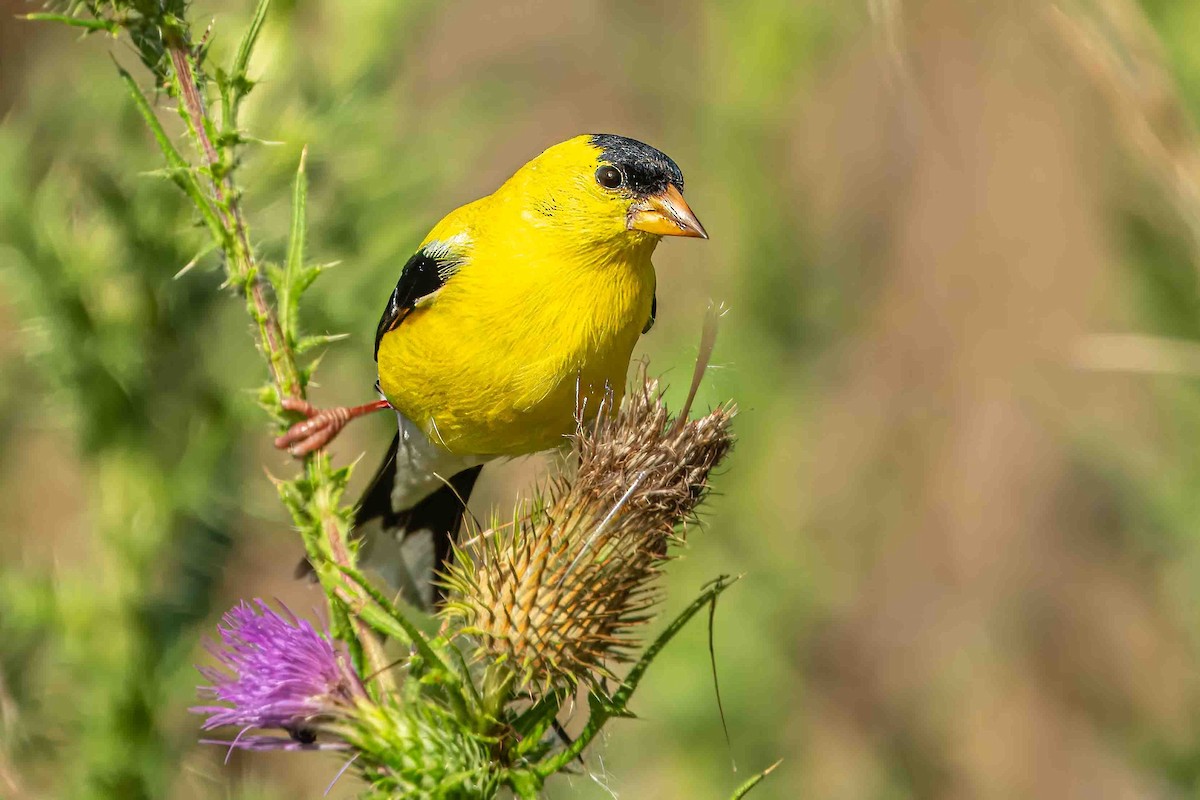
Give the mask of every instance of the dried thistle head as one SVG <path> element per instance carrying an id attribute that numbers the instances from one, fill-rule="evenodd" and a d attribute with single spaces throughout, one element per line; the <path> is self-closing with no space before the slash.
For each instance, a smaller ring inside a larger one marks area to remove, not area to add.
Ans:
<path id="1" fill-rule="evenodd" d="M 526 515 L 509 526 L 496 526 L 474 538 L 479 544 L 475 553 L 460 552 L 445 579 L 451 594 L 444 612 L 463 632 L 476 637 L 480 656 L 506 666 L 520 686 L 569 686 L 607 676 L 606 663 L 625 659 L 633 645 L 632 630 L 650 619 L 659 595 L 654 580 L 668 556 L 668 545 L 683 538 L 686 526 L 707 491 L 710 472 L 730 450 L 733 440 L 729 425 L 736 409 L 726 404 L 697 419 L 675 418 L 666 409 L 658 382 L 647 378 L 643 366 L 632 390 L 616 410 L 577 430 L 574 444 L 579 464 L 573 475 L 553 480 Z"/>

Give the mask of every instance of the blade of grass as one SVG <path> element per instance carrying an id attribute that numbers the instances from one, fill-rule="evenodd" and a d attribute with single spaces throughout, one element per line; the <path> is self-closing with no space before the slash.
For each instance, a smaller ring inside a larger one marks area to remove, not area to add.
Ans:
<path id="1" fill-rule="evenodd" d="M 732 769 L 737 772 L 736 760 L 733 755 L 733 750 L 720 690 L 714 644 L 714 629 L 717 604 L 717 596 L 713 596 L 709 606 L 708 625 L 708 648 L 715 695 L 720 718 L 728 750 L 730 754 Z"/>

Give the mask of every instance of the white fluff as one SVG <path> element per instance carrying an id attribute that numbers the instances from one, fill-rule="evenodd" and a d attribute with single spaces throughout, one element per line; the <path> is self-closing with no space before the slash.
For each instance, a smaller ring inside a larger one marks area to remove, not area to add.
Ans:
<path id="1" fill-rule="evenodd" d="M 397 510 L 410 508 L 433 492 L 445 485 L 452 476 L 466 469 L 486 463 L 491 457 L 470 455 L 464 456 L 451 453 L 430 439 L 421 428 L 397 411 L 400 438 L 397 453 L 397 464 L 396 477 L 391 496 L 392 507 Z"/>

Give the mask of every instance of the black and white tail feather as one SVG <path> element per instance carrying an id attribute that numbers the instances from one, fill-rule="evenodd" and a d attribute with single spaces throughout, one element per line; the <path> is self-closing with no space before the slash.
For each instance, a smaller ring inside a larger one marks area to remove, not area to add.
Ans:
<path id="1" fill-rule="evenodd" d="M 398 509 L 395 489 L 400 435 L 396 434 L 380 467 L 364 494 L 355 517 L 355 531 L 365 538 L 363 555 L 365 564 L 374 568 L 413 605 L 427 609 L 435 608 L 443 599 L 441 588 L 434 581 L 435 572 L 443 569 L 452 554 L 452 546 L 466 510 L 466 505 L 483 465 L 469 467 L 449 477 L 444 484 L 410 507 Z"/>

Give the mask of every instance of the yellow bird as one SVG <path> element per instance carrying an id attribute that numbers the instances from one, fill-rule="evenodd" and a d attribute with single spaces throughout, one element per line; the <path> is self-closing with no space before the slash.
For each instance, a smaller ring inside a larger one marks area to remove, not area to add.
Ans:
<path id="1" fill-rule="evenodd" d="M 524 455 L 560 446 L 579 420 L 593 418 L 606 391 L 621 397 L 633 346 L 653 323 L 656 310 L 653 252 L 662 236 L 708 237 L 682 196 L 683 177 L 675 161 L 651 146 L 616 134 L 581 135 L 551 147 L 521 168 L 494 193 L 453 211 L 435 226 L 403 268 L 378 325 L 375 344 L 381 401 L 352 408 L 318 410 L 299 402 L 287 406 L 308 416 L 276 442 L 298 456 L 326 445 L 350 418 L 385 407 L 396 410 L 399 433 L 359 506 L 355 523 L 361 534 L 376 519 L 391 536 L 370 536 L 372 562 L 417 602 L 432 602 L 427 573 L 449 556 L 449 545 L 482 464 L 498 457 Z M 399 558 L 388 550 L 386 538 L 401 544 Z"/>

